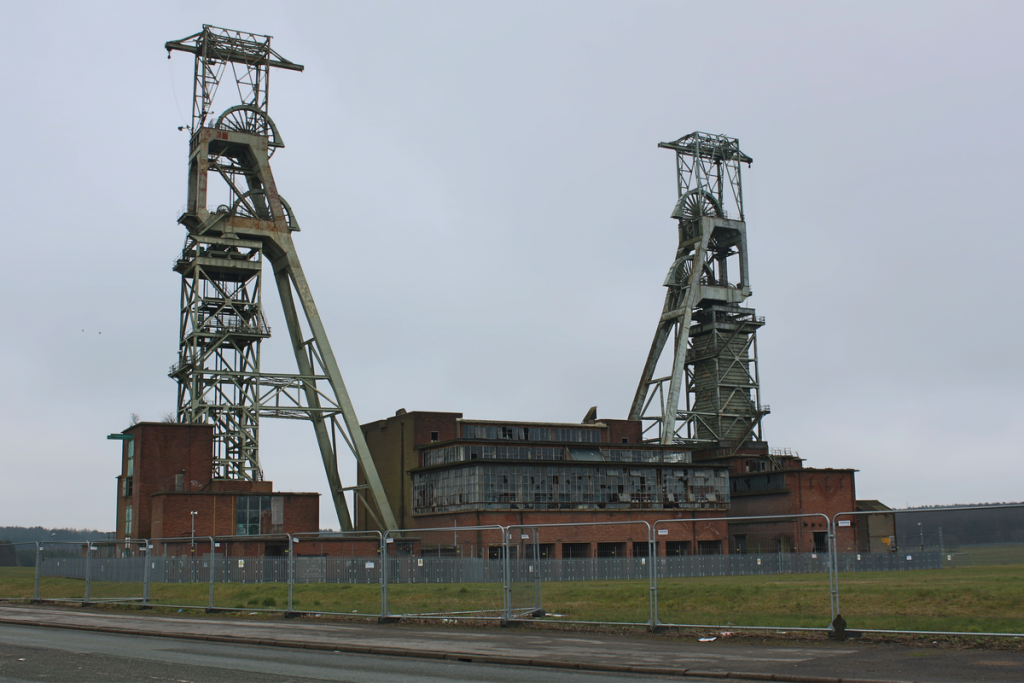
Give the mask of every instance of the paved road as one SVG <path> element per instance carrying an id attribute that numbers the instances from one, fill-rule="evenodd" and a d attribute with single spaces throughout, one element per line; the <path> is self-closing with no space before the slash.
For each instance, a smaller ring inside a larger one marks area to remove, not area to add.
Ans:
<path id="1" fill-rule="evenodd" d="M 495 683 L 518 683 L 525 680 L 538 683 L 609 683 L 622 679 L 620 674 L 601 673 L 469 663 L 454 661 L 363 655 L 205 642 L 196 643 L 168 638 L 144 637 L 36 627 L 0 625 L 0 683 L 17 683 L 40 680 L 73 683 L 126 682 L 132 681 L 190 683 L 283 683 L 287 681 L 342 681 L 354 683 L 436 683 L 456 681 L 491 681 Z M 666 678 L 638 676 L 634 680 L 666 681 Z"/>
<path id="2" fill-rule="evenodd" d="M 470 659 L 476 665 L 486 662 L 510 666 L 531 665 L 527 678 L 538 678 L 544 666 L 615 670 L 625 674 L 631 666 L 647 672 L 694 676 L 699 672 L 730 673 L 731 679 L 771 674 L 775 680 L 798 680 L 805 676 L 827 681 L 861 679 L 939 683 L 1024 681 L 1024 652 L 993 652 L 873 645 L 865 643 L 817 643 L 783 646 L 721 640 L 703 644 L 690 639 L 638 635 L 627 636 L 530 629 L 455 629 L 357 623 L 326 623 L 313 619 L 248 620 L 219 616 L 157 616 L 150 613 L 110 613 L 53 607 L 0 605 L 0 624 L 33 625 L 42 632 L 41 626 L 63 626 L 72 629 L 107 629 L 132 634 L 146 634 L 184 638 L 171 647 L 186 651 L 205 646 L 209 639 L 264 644 L 271 658 L 290 657 L 281 651 L 298 648 L 315 648 L 330 652 L 338 648 L 350 655 L 405 655 L 413 672 L 423 673 L 428 658 Z M 564 681 L 569 671 L 557 671 L 553 675 Z M 66 630 L 67 637 L 82 631 Z M 486 675 L 478 680 L 500 680 Z"/>

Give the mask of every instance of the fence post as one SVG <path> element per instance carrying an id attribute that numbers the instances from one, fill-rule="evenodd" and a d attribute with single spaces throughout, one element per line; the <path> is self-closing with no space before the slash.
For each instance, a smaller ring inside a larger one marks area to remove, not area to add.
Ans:
<path id="1" fill-rule="evenodd" d="M 386 531 L 381 535 L 380 546 L 380 555 L 379 560 L 381 565 L 379 573 L 381 584 L 381 620 L 387 620 L 390 616 L 388 601 L 388 571 L 387 538 L 390 531 Z"/>
<path id="2" fill-rule="evenodd" d="M 215 539 L 212 537 L 208 537 L 210 550 L 209 557 L 209 588 L 208 611 L 212 611 L 214 608 L 214 582 L 215 578 L 214 565 L 214 559 L 215 555 L 214 551 L 215 545 Z"/>
<path id="3" fill-rule="evenodd" d="M 535 592 L 535 600 L 534 617 L 545 616 L 543 605 L 543 596 L 541 578 L 540 538 L 538 528 L 534 527 L 531 532 L 533 535 L 533 549 Z"/>
<path id="4" fill-rule="evenodd" d="M 288 533 L 288 540 L 289 544 L 288 553 L 288 567 L 287 572 L 288 590 L 287 613 L 290 615 L 293 611 L 293 588 L 294 566 L 294 553 L 293 536 Z"/>
<path id="5" fill-rule="evenodd" d="M 147 608 L 150 590 L 150 577 L 151 561 L 150 544 L 149 539 L 143 539 L 144 547 L 144 552 L 143 557 L 144 561 L 143 594 L 142 607 Z"/>
<path id="6" fill-rule="evenodd" d="M 89 603 L 91 598 L 91 561 L 92 541 L 87 541 L 86 546 L 86 563 L 85 572 L 86 576 L 85 591 L 85 596 L 83 604 Z"/>
<path id="7" fill-rule="evenodd" d="M 503 578 L 504 610 L 503 623 L 510 623 L 512 616 L 511 573 L 510 548 L 509 540 L 511 527 L 506 528 L 502 526 L 503 552 Z"/>
<path id="8" fill-rule="evenodd" d="M 655 533 L 657 521 L 653 528 L 648 524 L 649 540 L 648 561 L 650 562 L 649 573 L 649 583 L 650 591 L 649 595 L 650 605 L 649 630 L 653 632 L 657 629 L 658 621 L 657 584 L 657 564 L 659 560 L 657 552 L 657 545 Z"/>
<path id="9" fill-rule="evenodd" d="M 827 520 L 828 538 L 828 568 L 829 578 L 831 619 L 830 623 L 835 621 L 838 611 L 837 563 L 837 547 L 835 527 L 835 519 Z"/>
<path id="10" fill-rule="evenodd" d="M 33 601 L 40 601 L 40 588 L 41 566 L 41 552 L 42 542 L 35 542 L 36 546 L 36 552 L 35 565 L 34 580 Z"/>

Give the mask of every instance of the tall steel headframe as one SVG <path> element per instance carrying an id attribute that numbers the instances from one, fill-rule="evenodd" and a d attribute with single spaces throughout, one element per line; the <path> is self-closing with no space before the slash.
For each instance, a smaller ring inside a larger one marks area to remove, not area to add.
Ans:
<path id="1" fill-rule="evenodd" d="M 630 419 L 643 419 L 645 440 L 663 443 L 680 443 L 695 448 L 730 448 L 733 452 L 750 439 L 762 440 L 761 421 L 770 409 L 760 401 L 756 333 L 765 321 L 752 310 L 739 305 L 751 295 L 740 164 L 753 162 L 740 150 L 738 140 L 724 136 L 695 132 L 674 141 L 659 143 L 659 147 L 676 151 L 678 199 L 671 216 L 678 221 L 679 244 L 664 284 L 667 290 L 663 311 L 630 412 Z M 655 378 L 668 339 L 673 338 L 670 375 Z"/>
<path id="2" fill-rule="evenodd" d="M 215 477 L 231 479 L 262 480 L 259 452 L 260 417 L 310 420 L 313 426 L 342 531 L 354 528 L 344 493 L 350 489 L 367 504 L 363 506 L 382 528 L 398 528 L 299 260 L 292 234 L 300 229 L 290 205 L 280 196 L 268 161 L 273 151 L 284 146 L 280 133 L 267 112 L 269 68 L 304 69 L 270 49 L 271 37 L 205 26 L 198 34 L 164 44 L 168 52 L 179 50 L 195 54 L 194 106 L 189 149 L 188 200 L 178 222 L 188 230 L 184 248 L 173 269 L 182 275 L 179 356 L 169 375 L 178 382 L 177 420 L 186 423 L 212 423 L 215 428 Z M 270 336 L 262 302 L 262 274 L 268 264 L 278 289 L 299 372 L 295 374 L 265 373 L 260 366 L 260 343 Z M 339 440 L 354 455 L 366 481 L 366 486 L 343 488 L 337 469 Z M 236 87 L 237 99 L 215 116 L 214 100 L 229 68 Z"/>

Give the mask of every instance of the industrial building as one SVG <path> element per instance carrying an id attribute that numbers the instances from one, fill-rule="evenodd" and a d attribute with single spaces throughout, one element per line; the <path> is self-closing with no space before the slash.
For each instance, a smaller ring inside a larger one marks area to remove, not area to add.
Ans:
<path id="1" fill-rule="evenodd" d="M 627 526 L 593 526 L 599 522 L 651 523 L 665 519 L 691 521 L 658 531 L 658 555 L 819 551 L 827 544 L 827 522 L 800 516 L 856 510 L 855 469 L 809 469 L 795 452 L 769 449 L 762 425 L 771 408 L 761 400 L 756 337 L 766 320 L 745 304 L 753 292 L 740 171 L 752 162 L 733 137 L 696 132 L 659 145 L 675 155 L 677 194 L 670 216 L 679 237 L 675 254 L 666 254 L 665 302 L 627 419 L 598 419 L 595 408 L 578 424 L 466 419 L 462 414 L 399 410 L 393 418 L 360 424 L 297 255 L 297 216 L 279 192 L 269 161 L 285 144 L 267 109 L 269 69 L 304 70 L 270 48 L 270 37 L 204 25 L 202 32 L 165 44 L 167 51 L 194 54 L 193 109 L 187 160 L 187 204 L 177 222 L 187 231 L 185 245 L 173 268 L 181 277 L 179 352 L 168 374 L 178 385 L 176 424 L 142 423 L 111 437 L 122 440 L 122 467 L 118 482 L 118 534 L 120 538 L 315 532 L 319 528 L 318 493 L 276 493 L 264 476 L 259 451 L 260 420 L 264 417 L 310 421 L 342 531 L 409 529 L 394 540 L 393 551 L 494 557 L 502 539 L 492 529 L 448 539 L 427 529 L 520 525 L 565 524 L 556 539 L 532 550 L 545 557 L 646 556 L 648 540 Z M 260 349 L 272 333 L 265 321 L 262 285 L 266 273 L 276 284 L 297 366 L 295 373 L 268 372 L 260 364 Z M 887 529 L 847 527 L 838 531 L 839 547 L 878 549 Z M 342 485 L 337 457 L 348 451 L 359 465 L 355 486 Z M 216 93 L 238 93 L 238 101 L 213 111 Z M 756 516 L 789 517 L 770 524 L 742 519 Z M 217 89 L 227 73 L 237 87 Z"/>
<path id="2" fill-rule="evenodd" d="M 109 437 L 122 442 L 121 473 L 117 478 L 117 538 L 183 538 L 316 532 L 319 528 L 319 493 L 274 492 L 272 482 L 215 478 L 213 426 L 142 422 Z M 285 543 L 258 544 L 249 550 L 281 555 Z"/>

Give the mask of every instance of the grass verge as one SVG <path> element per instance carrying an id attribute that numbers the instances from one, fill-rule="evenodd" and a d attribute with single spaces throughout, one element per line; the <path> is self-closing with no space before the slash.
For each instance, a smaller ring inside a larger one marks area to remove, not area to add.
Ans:
<path id="1" fill-rule="evenodd" d="M 851 629 L 919 630 L 976 633 L 1024 633 L 1024 564 L 899 572 L 840 573 L 840 610 Z M 828 576 L 824 574 L 773 575 L 660 579 L 658 583 L 659 620 L 664 623 L 784 628 L 827 626 L 830 616 Z M 542 584 L 541 599 L 550 621 L 586 621 L 620 623 L 646 623 L 649 615 L 649 587 L 647 581 L 604 581 L 554 582 Z M 497 615 L 503 606 L 501 584 L 396 584 L 389 586 L 389 606 L 391 614 Z M 372 616 L 380 613 L 380 587 L 376 584 L 299 584 L 294 587 L 294 607 L 297 611 Z M 287 605 L 287 584 L 215 583 L 214 606 L 242 611 L 283 610 Z M 207 607 L 209 584 L 153 584 L 149 594 L 153 606 Z M 0 568 L 0 598 L 29 599 L 33 594 L 33 568 Z M 82 600 L 85 581 L 43 577 L 41 598 Z M 92 582 L 92 600 L 109 600 L 141 597 L 141 583 Z M 513 607 L 522 612 L 535 606 L 535 585 L 527 583 L 512 586 Z"/>

